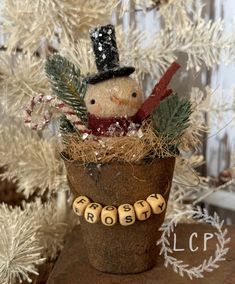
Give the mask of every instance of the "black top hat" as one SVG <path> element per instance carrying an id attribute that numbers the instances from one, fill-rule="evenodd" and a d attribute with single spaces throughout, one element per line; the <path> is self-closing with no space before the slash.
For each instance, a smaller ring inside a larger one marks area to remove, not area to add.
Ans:
<path id="1" fill-rule="evenodd" d="M 96 65 L 99 73 L 91 75 L 86 78 L 86 82 L 90 84 L 95 84 L 102 81 L 115 77 L 128 76 L 135 71 L 135 67 L 125 66 L 119 66 L 119 56 L 117 47 L 115 34 L 115 30 L 114 26 L 109 24 L 109 25 L 99 27 L 95 28 L 90 31 L 91 41 L 92 39 L 93 50 L 95 55 Z"/>

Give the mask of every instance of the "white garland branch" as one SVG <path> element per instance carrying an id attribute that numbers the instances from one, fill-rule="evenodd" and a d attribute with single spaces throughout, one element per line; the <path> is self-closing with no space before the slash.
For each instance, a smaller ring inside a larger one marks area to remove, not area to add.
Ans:
<path id="1" fill-rule="evenodd" d="M 44 73 L 44 60 L 28 54 L 19 53 L 14 55 L 10 55 L 5 53 L 0 54 L 0 86 L 2 90 L 2 101 L 1 101 L 8 113 L 12 116 L 18 117 L 22 119 L 24 115 L 23 109 L 28 103 L 32 98 L 38 94 L 46 94 L 50 93 L 49 83 Z"/>
<path id="2" fill-rule="evenodd" d="M 119 0 L 113 1 L 101 1 L 97 0 L 93 1 L 73 0 L 62 0 L 58 1 L 54 0 L 37 0 L 33 1 L 29 0 L 5 0 L 1 15 L 4 22 L 4 29 L 7 39 L 6 45 L 7 45 L 9 51 L 13 50 L 17 47 L 19 47 L 32 52 L 36 51 L 42 43 L 42 38 L 52 42 L 55 37 L 55 33 L 61 39 L 68 38 L 72 41 L 77 41 L 77 39 L 86 36 L 90 27 L 95 25 L 104 24 L 110 18 L 112 11 L 116 8 L 119 3 Z"/>
<path id="3" fill-rule="evenodd" d="M 27 203 L 23 203 L 21 207 L 10 207 L 5 204 L 0 204 L 0 229 L 1 233 L 0 244 L 0 284 L 14 284 L 20 282 L 16 280 L 25 280 L 32 283 L 31 278 L 34 275 L 38 275 L 37 269 L 39 265 L 46 261 L 55 260 L 63 247 L 66 236 L 76 224 L 77 220 L 74 216 L 72 210 L 63 216 L 63 220 L 61 220 L 60 211 L 56 205 L 56 201 L 55 199 L 43 204 L 39 198 L 35 202 Z"/>
<path id="4" fill-rule="evenodd" d="M 4 205 L 0 205 L 0 229 L 1 233 L 0 244 L 0 282 L 4 284 L 14 284 L 18 279 L 21 283 L 24 280 L 31 282 L 32 275 L 38 275 L 37 266 L 45 261 L 41 256 L 43 248 L 41 246 L 36 236 L 38 228 L 35 224 L 33 217 L 28 215 L 27 211 L 23 211 L 18 208 L 14 210 Z"/>
<path id="5" fill-rule="evenodd" d="M 66 236 L 77 223 L 77 218 L 75 218 L 73 211 L 69 209 L 71 208 L 67 202 L 67 207 L 64 208 L 63 216 L 61 216 L 61 210 L 57 203 L 57 199 L 53 199 L 46 203 L 42 203 L 38 197 L 35 202 L 29 203 L 24 203 L 22 207 L 24 211 L 27 211 L 29 215 L 33 217 L 35 224 L 37 228 L 37 237 L 41 246 L 43 247 L 42 254 L 48 260 L 55 260 L 58 256 L 59 252 L 62 250 Z"/>
<path id="6" fill-rule="evenodd" d="M 65 168 L 63 163 L 59 156 L 54 139 L 43 140 L 37 134 L 32 132 L 30 129 L 25 127 L 24 125 L 9 117 L 4 117 L 0 123 L 0 165 L 6 167 L 6 171 L 0 177 L 11 179 L 17 181 L 18 186 L 18 190 L 22 192 L 27 197 L 28 197 L 36 192 L 42 195 L 47 191 L 49 196 L 54 191 L 68 188 Z"/>

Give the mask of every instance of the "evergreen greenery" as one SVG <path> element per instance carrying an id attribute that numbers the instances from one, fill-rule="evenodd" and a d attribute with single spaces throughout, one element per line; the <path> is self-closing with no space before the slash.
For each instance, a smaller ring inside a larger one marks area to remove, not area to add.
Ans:
<path id="1" fill-rule="evenodd" d="M 76 112 L 79 118 L 85 123 L 87 119 L 87 112 L 84 100 L 86 89 L 86 85 L 83 81 L 79 68 L 76 68 L 74 64 L 67 59 L 63 57 L 58 54 L 56 54 L 48 58 L 45 66 L 45 70 L 47 75 L 51 82 L 53 91 L 58 97 L 60 99 L 69 106 L 73 108 Z"/>
<path id="2" fill-rule="evenodd" d="M 64 114 L 60 119 L 60 132 L 63 134 L 72 133 L 76 132 L 76 130 L 74 126 L 72 124 L 66 117 Z"/>
<path id="3" fill-rule="evenodd" d="M 192 112 L 191 107 L 191 102 L 187 99 L 179 99 L 178 94 L 174 94 L 164 99 L 160 104 L 155 110 L 152 115 L 152 122 L 153 128 L 159 136 L 163 137 L 169 144 L 173 144 L 178 145 L 180 141 L 180 138 L 184 132 L 184 131 L 189 125 L 189 119 Z"/>

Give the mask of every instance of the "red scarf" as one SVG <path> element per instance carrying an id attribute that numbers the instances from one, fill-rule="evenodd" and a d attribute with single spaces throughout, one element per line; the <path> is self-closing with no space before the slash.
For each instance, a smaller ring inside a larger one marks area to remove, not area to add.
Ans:
<path id="1" fill-rule="evenodd" d="M 116 117 L 102 118 L 94 116 L 95 115 L 88 114 L 88 127 L 92 132 L 93 135 L 98 136 L 112 136 L 112 133 L 115 132 L 115 135 L 120 136 L 120 135 L 124 135 L 128 132 L 128 128 L 131 122 L 131 118 L 121 117 Z"/>

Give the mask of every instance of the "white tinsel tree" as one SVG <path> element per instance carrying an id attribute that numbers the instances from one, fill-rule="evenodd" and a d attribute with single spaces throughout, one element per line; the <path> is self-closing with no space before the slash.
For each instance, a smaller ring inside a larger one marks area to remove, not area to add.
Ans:
<path id="1" fill-rule="evenodd" d="M 95 26 L 112 22 L 117 25 L 117 36 L 121 63 L 136 66 L 136 76 L 146 95 L 159 77 L 173 61 L 178 59 L 179 54 L 187 58 L 179 83 L 186 72 L 198 72 L 205 67 L 210 68 L 224 60 L 234 60 L 234 36 L 223 33 L 224 25 L 222 19 L 211 21 L 203 17 L 203 2 L 190 0 L 135 0 L 130 1 L 70 0 L 55 1 L 51 0 L 5 0 L 1 11 L 2 27 L 2 44 L 0 58 L 1 109 L 0 132 L 0 164 L 5 170 L 1 177 L 17 182 L 17 191 L 21 192 L 26 200 L 30 197 L 37 195 L 39 199 L 24 202 L 21 207 L 11 207 L 6 204 L 0 205 L 0 226 L 1 230 L 0 249 L 0 283 L 13 284 L 20 278 L 29 281 L 31 273 L 36 273 L 38 265 L 44 261 L 56 258 L 63 245 L 64 238 L 75 222 L 69 213 L 68 188 L 64 164 L 60 158 L 55 133 L 57 113 L 54 114 L 54 122 L 41 132 L 32 131 L 24 125 L 24 109 L 37 94 L 49 95 L 53 94 L 44 72 L 44 66 L 47 56 L 57 51 L 78 66 L 84 75 L 96 71 L 89 38 L 89 28 Z M 184 155 L 177 159 L 174 179 L 168 209 L 169 216 L 175 208 L 183 210 L 197 203 L 197 192 L 208 187 L 208 179 L 199 176 L 195 170 L 203 161 L 204 157 L 197 151 L 200 147 L 200 137 L 207 127 L 204 114 L 210 110 L 216 111 L 217 107 L 213 101 L 214 92 L 208 88 L 201 90 L 192 86 L 190 94 L 183 94 L 191 97 L 194 111 L 190 121 L 190 126 L 184 135 L 182 152 L 191 151 L 192 155 Z M 151 12 L 157 27 L 154 31 L 142 29 L 140 23 L 136 22 L 133 11 L 146 17 Z M 192 204 L 185 205 L 184 200 L 190 200 Z M 38 108 L 38 116 L 42 110 Z"/>

